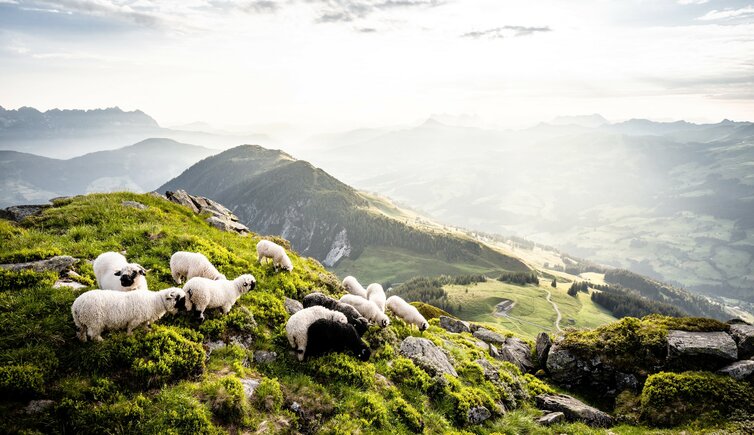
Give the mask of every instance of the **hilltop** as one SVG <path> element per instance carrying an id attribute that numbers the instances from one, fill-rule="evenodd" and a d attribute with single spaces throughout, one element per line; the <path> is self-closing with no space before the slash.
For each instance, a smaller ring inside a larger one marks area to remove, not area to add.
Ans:
<path id="1" fill-rule="evenodd" d="M 232 433 L 255 431 L 266 433 L 537 433 L 607 433 L 580 423 L 559 422 L 548 428 L 533 422 L 541 413 L 534 406 L 554 393 L 552 386 L 492 354 L 493 346 L 479 340 L 483 329 L 473 324 L 476 333 L 448 331 L 455 328 L 432 318 L 430 328 L 421 334 L 394 317 L 388 329 L 371 328 L 364 337 L 375 352 L 366 364 L 347 354 L 333 354 L 299 364 L 289 351 L 283 328 L 292 301 L 314 290 L 337 296 L 342 293 L 337 279 L 317 262 L 289 251 L 295 267 L 293 273 L 274 273 L 269 267 L 257 265 L 254 247 L 259 235 L 242 236 L 217 230 L 189 209 L 155 196 L 121 193 L 89 195 L 55 201 L 53 206 L 18 223 L 0 219 L 0 239 L 4 248 L 0 263 L 15 263 L 65 255 L 77 257 L 72 277 L 86 286 L 93 285 L 93 272 L 88 261 L 104 250 L 124 250 L 131 259 L 150 269 L 147 283 L 154 290 L 172 286 L 168 264 L 171 253 L 182 249 L 203 252 L 227 276 L 253 272 L 259 283 L 255 290 L 243 296 L 227 317 L 212 311 L 204 323 L 187 314 L 165 317 L 146 331 L 106 333 L 103 343 L 79 343 L 70 316 L 70 304 L 83 290 L 53 286 L 58 273 L 0 270 L 0 327 L 4 331 L 0 349 L 0 432 L 21 432 Z M 689 434 L 705 428 L 745 432 L 750 416 L 751 385 L 728 378 L 699 372 L 688 374 L 658 373 L 647 377 L 645 390 L 611 411 L 621 424 L 610 430 L 615 434 L 652 433 L 651 429 L 636 424 L 674 425 L 692 423 L 682 427 Z M 654 318 L 641 321 L 628 319 L 592 332 L 570 333 L 551 351 L 560 356 L 569 349 L 580 359 L 608 350 L 625 371 L 654 361 L 630 354 L 636 335 L 650 342 L 656 359 L 668 328 L 726 332 L 730 327 L 710 320 Z M 422 338 L 452 362 L 439 376 L 420 360 L 408 356 L 405 344 Z M 533 346 L 505 330 L 486 324 L 485 339 Z M 607 424 L 610 418 L 589 407 L 591 424 Z M 683 413 L 666 417 L 677 405 L 674 396 L 685 403 Z M 689 389 L 672 393 L 666 382 Z M 693 394 L 706 394 L 701 402 Z M 566 375 L 553 367 L 552 374 Z M 726 421 L 732 411 L 737 418 Z"/>

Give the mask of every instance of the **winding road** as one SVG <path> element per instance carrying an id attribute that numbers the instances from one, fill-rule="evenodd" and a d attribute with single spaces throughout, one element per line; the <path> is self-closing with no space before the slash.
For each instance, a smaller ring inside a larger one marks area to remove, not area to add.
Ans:
<path id="1" fill-rule="evenodd" d="M 556 303 L 551 300 L 551 292 L 548 290 L 544 290 L 548 293 L 547 294 L 546 300 L 552 305 L 557 315 L 557 317 L 554 324 L 558 332 L 562 332 L 562 329 L 560 327 L 560 322 L 562 318 L 561 312 L 560 311 Z"/>

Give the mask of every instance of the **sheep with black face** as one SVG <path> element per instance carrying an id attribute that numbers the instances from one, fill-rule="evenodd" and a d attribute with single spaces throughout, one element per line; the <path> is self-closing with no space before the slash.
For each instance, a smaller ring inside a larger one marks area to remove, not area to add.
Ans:
<path id="1" fill-rule="evenodd" d="M 187 281 L 183 288 L 187 296 L 185 304 L 187 310 L 190 311 L 193 309 L 197 311 L 201 320 L 204 320 L 204 311 L 208 308 L 221 308 L 224 314 L 227 314 L 235 303 L 242 295 L 255 288 L 256 284 L 256 280 L 252 274 L 244 274 L 231 281 L 224 279 L 214 280 L 202 277 L 194 277 Z"/>
<path id="2" fill-rule="evenodd" d="M 99 287 L 103 289 L 124 291 L 141 290 L 147 290 L 146 271 L 142 266 L 136 263 L 129 263 L 124 255 L 116 252 L 105 252 L 97 257 L 93 263 L 93 269 Z"/>

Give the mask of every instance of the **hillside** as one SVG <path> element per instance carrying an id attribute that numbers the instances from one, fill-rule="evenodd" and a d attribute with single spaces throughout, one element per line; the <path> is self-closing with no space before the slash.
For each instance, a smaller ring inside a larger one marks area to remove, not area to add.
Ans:
<path id="1" fill-rule="evenodd" d="M 54 197 L 75 195 L 91 192 L 101 192 L 129 190 L 140 192 L 150 191 L 171 178 L 179 174 L 193 163 L 217 152 L 217 150 L 181 143 L 168 139 L 149 139 L 120 149 L 94 152 L 66 160 L 54 159 L 13 151 L 0 151 L 0 207 L 22 204 L 44 202 Z"/>
<path id="2" fill-rule="evenodd" d="M 328 267 L 381 282 L 393 282 L 407 279 L 418 274 L 435 274 L 436 269 L 447 269 L 447 273 L 470 271 L 479 272 L 499 270 L 521 271 L 529 268 L 520 260 L 497 251 L 460 232 L 451 232 L 423 221 L 419 216 L 399 208 L 384 198 L 359 192 L 305 161 L 296 160 L 286 153 L 245 144 L 201 161 L 157 190 L 161 191 L 181 189 L 216 200 L 231 209 L 249 228 L 262 234 L 277 234 L 291 241 L 293 247 L 303 254 L 316 258 Z"/>
<path id="3" fill-rule="evenodd" d="M 422 334 L 395 318 L 384 331 L 374 325 L 364 337 L 374 351 L 369 362 L 361 362 L 348 354 L 333 354 L 301 363 L 290 353 L 282 326 L 288 317 L 285 297 L 298 298 L 311 291 L 341 294 L 337 279 L 314 261 L 290 252 L 295 268 L 292 273 L 278 273 L 257 264 L 253 248 L 259 237 L 253 234 L 245 237 L 216 230 L 188 209 L 154 196 L 123 193 L 91 195 L 56 201 L 53 207 L 18 224 L 0 219 L 0 239 L 4 248 L 0 263 L 28 261 L 63 254 L 81 259 L 74 267 L 77 280 L 91 286 L 94 276 L 89 261 L 104 250 L 125 250 L 129 258 L 149 268 L 148 285 L 154 290 L 172 286 L 167 261 L 176 249 L 203 251 L 227 276 L 253 272 L 259 285 L 241 298 L 227 316 L 211 311 L 203 324 L 187 313 L 163 317 L 148 330 L 138 329 L 131 337 L 122 332 L 109 332 L 102 343 L 79 343 L 70 316 L 70 303 L 85 289 L 53 288 L 55 272 L 0 272 L 0 327 L 4 331 L 0 344 L 0 433 L 155 433 L 196 434 L 237 433 L 456 433 L 459 429 L 479 435 L 498 433 L 576 434 L 695 433 L 701 430 L 746 431 L 752 415 L 726 420 L 730 412 L 748 411 L 749 402 L 737 398 L 752 392 L 747 383 L 699 372 L 688 374 L 659 373 L 648 377 L 646 391 L 636 398 L 639 409 L 617 408 L 611 413 L 622 423 L 609 430 L 590 427 L 580 422 L 559 422 L 547 428 L 534 422 L 542 414 L 534 405 L 554 392 L 549 385 L 479 348 L 479 340 L 467 332 L 452 333 L 440 326 L 436 318 Z M 402 355 L 404 343 L 422 336 L 451 356 L 453 374 L 431 376 L 428 367 Z M 698 379 L 706 381 L 680 393 L 684 399 L 695 391 L 715 392 L 722 406 L 705 400 L 706 413 L 699 413 L 693 400 L 669 420 L 664 417 L 677 405 L 668 399 L 663 380 L 676 375 L 675 386 Z M 701 325 L 714 331 L 727 326 L 690 319 L 672 322 L 661 318 L 642 321 L 642 325 L 676 326 L 693 330 Z M 594 351 L 587 331 L 570 334 L 558 345 L 576 348 L 580 354 Z M 602 329 L 600 340 L 627 340 L 622 322 Z M 654 430 L 645 423 L 683 425 L 675 429 Z M 145 210 L 122 205 L 123 201 L 136 201 L 146 206 Z M 602 414 L 593 425 L 610 418 Z M 507 331 L 490 327 L 495 331 L 511 336 Z"/>

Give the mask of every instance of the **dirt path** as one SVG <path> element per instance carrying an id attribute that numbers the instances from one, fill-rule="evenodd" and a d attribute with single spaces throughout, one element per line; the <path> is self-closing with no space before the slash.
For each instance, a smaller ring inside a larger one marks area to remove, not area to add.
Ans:
<path id="1" fill-rule="evenodd" d="M 557 317 L 554 324 L 556 329 L 558 332 L 562 332 L 562 329 L 560 327 L 560 322 L 562 318 L 561 312 L 560 311 L 556 303 L 551 300 L 551 292 L 548 290 L 544 290 L 548 293 L 547 294 L 546 300 L 550 303 L 551 303 L 557 315 Z"/>

